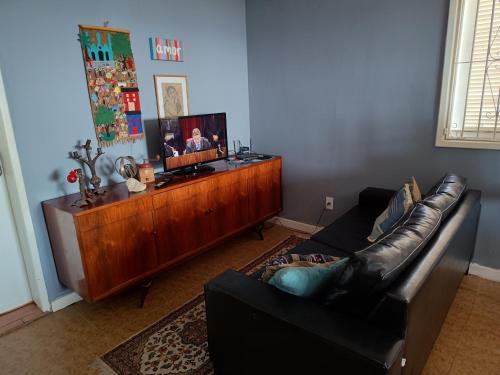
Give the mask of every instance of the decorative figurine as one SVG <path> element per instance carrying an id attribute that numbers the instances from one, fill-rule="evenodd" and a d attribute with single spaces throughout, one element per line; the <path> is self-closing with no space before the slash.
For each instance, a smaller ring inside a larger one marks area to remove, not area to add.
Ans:
<path id="1" fill-rule="evenodd" d="M 95 157 L 91 158 L 90 152 L 92 149 L 91 145 L 91 141 L 92 140 L 88 139 L 85 144 L 82 148 L 86 150 L 86 159 L 83 158 L 78 151 L 73 151 L 75 152 L 70 153 L 70 157 L 87 165 L 90 170 L 92 175 L 90 181 L 93 187 L 92 194 L 99 195 L 104 194 L 105 190 L 100 187 L 101 179 L 96 173 L 95 164 L 97 160 L 100 156 L 104 154 L 101 147 L 97 147 L 97 153 Z"/>
<path id="2" fill-rule="evenodd" d="M 85 177 L 83 176 L 82 169 L 76 169 L 69 172 L 67 177 L 67 181 L 74 184 L 77 180 L 79 181 L 80 199 L 76 201 L 72 204 L 73 206 L 82 207 L 86 206 L 95 202 L 93 193 L 88 191 L 85 182 Z"/>
<path id="3" fill-rule="evenodd" d="M 147 188 L 146 184 L 142 183 L 135 178 L 138 174 L 138 168 L 133 157 L 131 156 L 124 156 L 122 157 L 118 157 L 115 161 L 115 168 L 118 174 L 120 174 L 126 181 L 126 185 L 129 191 L 134 193 L 143 191 Z"/>

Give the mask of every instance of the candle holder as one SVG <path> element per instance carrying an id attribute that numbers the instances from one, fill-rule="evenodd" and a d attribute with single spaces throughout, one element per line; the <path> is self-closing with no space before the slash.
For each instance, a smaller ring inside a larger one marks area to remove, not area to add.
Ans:
<path id="1" fill-rule="evenodd" d="M 91 146 L 91 140 L 88 139 L 85 144 L 82 148 L 85 149 L 86 154 L 86 158 L 83 158 L 78 151 L 70 152 L 70 157 L 75 160 L 79 161 L 84 164 L 87 165 L 90 170 L 91 174 L 90 182 L 93 187 L 90 191 L 95 195 L 101 195 L 105 193 L 105 190 L 100 186 L 102 179 L 97 175 L 95 165 L 97 160 L 100 156 L 104 154 L 101 147 L 97 147 L 97 154 L 92 159 L 91 154 L 92 147 Z"/>

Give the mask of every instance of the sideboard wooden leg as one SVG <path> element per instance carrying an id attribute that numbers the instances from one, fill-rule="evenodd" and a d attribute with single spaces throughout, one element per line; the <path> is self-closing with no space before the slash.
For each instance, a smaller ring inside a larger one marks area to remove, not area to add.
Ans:
<path id="1" fill-rule="evenodd" d="M 141 290 L 141 295 L 140 308 L 143 308 L 145 303 L 145 301 L 150 289 L 153 282 L 153 280 L 152 279 L 145 282 L 140 286 Z"/>
<path id="2" fill-rule="evenodd" d="M 260 224 L 255 227 L 255 230 L 258 235 L 260 240 L 264 240 L 263 230 L 264 228 L 264 224 Z"/>

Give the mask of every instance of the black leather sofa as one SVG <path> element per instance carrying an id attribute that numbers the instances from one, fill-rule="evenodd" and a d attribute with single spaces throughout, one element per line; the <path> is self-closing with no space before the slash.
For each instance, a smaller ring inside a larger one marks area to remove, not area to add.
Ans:
<path id="1" fill-rule="evenodd" d="M 290 295 L 260 281 L 254 276 L 247 276 L 230 269 L 205 285 L 205 291 L 209 352 L 216 374 L 420 374 L 431 351 L 463 276 L 467 271 L 473 252 L 480 210 L 480 191 L 474 190 L 448 191 L 445 178 L 432 189 L 424 205 L 419 206 L 419 216 L 410 221 L 406 235 L 399 232 L 372 246 L 377 251 L 383 248 L 377 255 L 390 257 L 404 247 L 407 235 L 426 240 L 413 248 L 398 265 L 397 275 L 389 274 L 393 278 L 367 279 L 382 286 L 377 292 L 367 295 L 351 293 L 351 299 L 338 300 L 332 305 Z M 385 209 L 394 191 L 374 188 L 368 188 L 359 194 L 359 203 L 329 226 L 317 233 L 290 252 L 299 254 L 320 253 L 350 257 L 358 273 L 373 273 L 373 267 L 382 266 L 373 259 L 366 261 L 366 249 L 370 245 L 366 239 L 377 216 Z M 439 217 L 439 223 L 423 234 L 420 227 L 430 223 L 428 212 Z M 357 299 L 362 309 L 356 309 L 352 298 Z M 376 268 L 375 273 L 377 277 L 383 274 Z M 439 210 L 438 214 L 429 207 Z M 431 196 L 438 191 L 440 195 Z"/>

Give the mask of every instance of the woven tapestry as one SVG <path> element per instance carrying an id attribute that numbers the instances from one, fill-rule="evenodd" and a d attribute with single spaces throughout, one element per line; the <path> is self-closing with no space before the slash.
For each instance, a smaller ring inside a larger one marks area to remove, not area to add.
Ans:
<path id="1" fill-rule="evenodd" d="M 130 35 L 127 30 L 81 25 L 79 33 L 84 62 L 91 108 L 97 140 L 100 146 L 110 146 L 117 143 L 133 142 L 144 137 L 138 88 L 135 65 L 131 48 Z"/>

